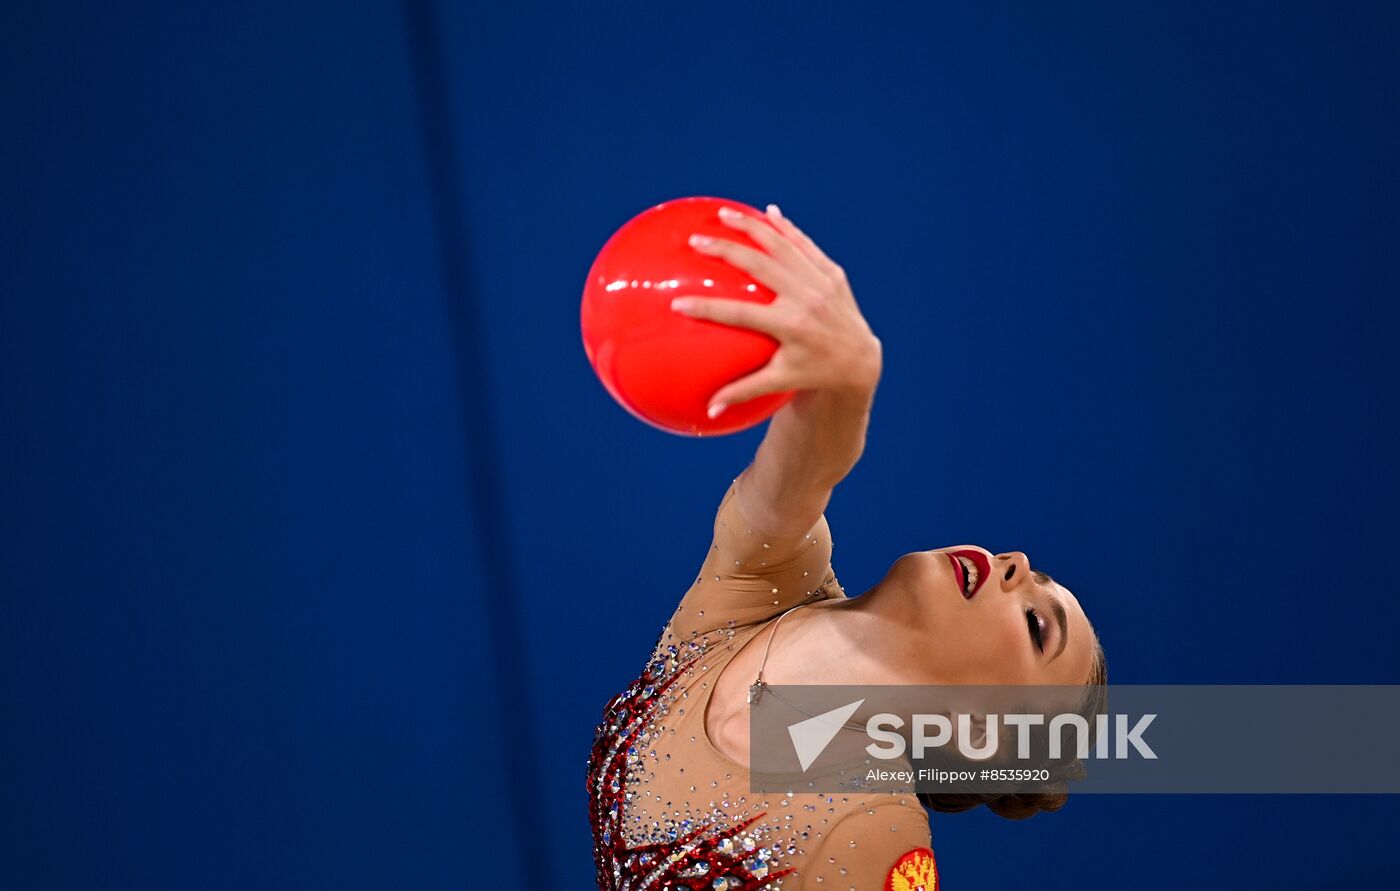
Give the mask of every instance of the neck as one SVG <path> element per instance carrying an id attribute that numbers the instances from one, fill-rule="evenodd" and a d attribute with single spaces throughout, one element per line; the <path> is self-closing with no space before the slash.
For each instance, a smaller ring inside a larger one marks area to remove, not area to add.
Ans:
<path id="1" fill-rule="evenodd" d="M 926 612 L 919 609 L 915 598 L 882 583 L 856 599 L 817 603 L 795 610 L 777 629 L 764 679 L 774 684 L 889 685 L 938 683 L 927 668 L 927 642 L 932 636 Z"/>

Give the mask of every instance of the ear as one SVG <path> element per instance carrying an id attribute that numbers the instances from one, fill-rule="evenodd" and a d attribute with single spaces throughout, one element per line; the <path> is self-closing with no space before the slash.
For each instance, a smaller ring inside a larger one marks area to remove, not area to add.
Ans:
<path id="1" fill-rule="evenodd" d="M 978 763 L 998 762 L 1005 759 L 1008 743 L 1008 737 L 995 715 L 989 716 L 984 712 L 959 712 L 956 718 L 954 740 L 958 753 L 963 757 Z"/>

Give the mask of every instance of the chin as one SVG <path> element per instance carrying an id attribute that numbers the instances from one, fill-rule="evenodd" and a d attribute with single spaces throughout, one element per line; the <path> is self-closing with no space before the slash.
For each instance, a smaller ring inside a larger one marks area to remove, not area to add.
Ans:
<path id="1" fill-rule="evenodd" d="M 957 589 L 957 581 L 949 563 L 947 555 L 940 551 L 929 550 L 908 553 L 896 560 L 886 575 L 886 579 L 898 579 L 900 583 L 915 591 L 936 592 L 940 595 L 945 593 L 962 599 L 961 594 Z"/>

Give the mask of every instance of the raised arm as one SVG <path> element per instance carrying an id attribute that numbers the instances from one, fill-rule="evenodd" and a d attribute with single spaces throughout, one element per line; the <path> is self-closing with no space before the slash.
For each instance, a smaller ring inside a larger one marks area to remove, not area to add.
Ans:
<path id="1" fill-rule="evenodd" d="M 774 415 L 752 465 L 742 473 L 736 493 L 738 510 L 754 529 L 783 540 L 808 534 L 821 519 L 832 492 L 862 455 L 870 410 L 882 368 L 881 345 L 860 312 L 843 269 L 823 253 L 808 236 L 770 204 L 766 219 L 721 210 L 721 221 L 758 243 L 762 250 L 734 241 L 693 237 L 690 242 L 696 251 L 720 257 L 775 291 L 776 297 L 769 305 L 717 298 L 679 297 L 672 308 L 692 317 L 761 331 L 777 339 L 779 346 L 771 360 L 760 370 L 721 389 L 711 399 L 710 414 L 714 417 L 731 405 L 774 392 L 797 390 L 795 397 Z"/>

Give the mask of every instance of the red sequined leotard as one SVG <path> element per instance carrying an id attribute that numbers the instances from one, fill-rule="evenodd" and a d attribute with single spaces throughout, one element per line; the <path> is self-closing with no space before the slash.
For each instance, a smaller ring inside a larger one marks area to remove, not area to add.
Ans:
<path id="1" fill-rule="evenodd" d="M 816 600 L 845 596 L 830 566 L 831 538 L 824 517 L 808 535 L 778 539 L 753 530 L 740 513 L 734 495 L 744 478 L 742 474 L 725 492 L 714 521 L 714 537 L 698 578 L 667 623 L 642 676 L 607 704 L 589 759 L 588 784 L 598 886 L 603 889 L 783 889 L 933 891 L 937 883 L 926 813 L 912 793 L 862 792 L 857 781 L 843 793 L 751 793 L 748 769 L 720 752 L 705 733 L 705 710 L 719 675 L 741 647 L 787 609 Z"/>

